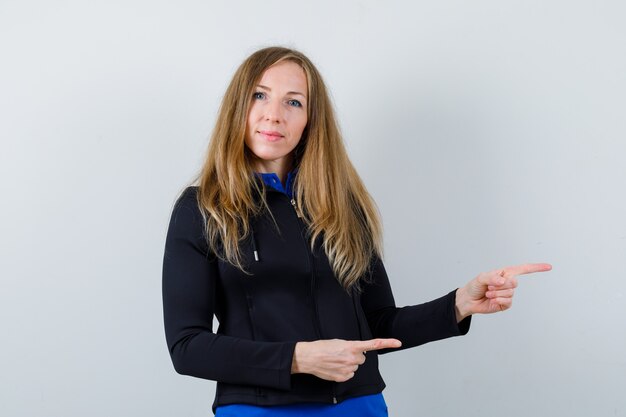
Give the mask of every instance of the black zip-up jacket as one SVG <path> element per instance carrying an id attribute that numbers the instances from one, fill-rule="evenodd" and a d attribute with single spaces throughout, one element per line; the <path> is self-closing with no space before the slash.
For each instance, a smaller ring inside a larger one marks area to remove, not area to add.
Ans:
<path id="1" fill-rule="evenodd" d="M 290 374 L 296 342 L 326 339 L 365 340 L 376 338 L 398 338 L 404 349 L 468 332 L 471 316 L 457 324 L 455 310 L 455 291 L 427 303 L 397 308 L 384 267 L 378 258 L 372 261 L 370 283 L 362 284 L 362 292 L 347 292 L 336 279 L 325 253 L 317 243 L 311 251 L 302 219 L 286 194 L 270 189 L 266 189 L 266 199 L 279 229 L 267 213 L 252 219 L 253 234 L 241 244 L 248 275 L 210 253 L 203 234 L 204 226 L 197 202 L 197 187 L 188 187 L 176 202 L 172 213 L 165 245 L 162 282 L 165 335 L 174 368 L 178 373 L 217 381 L 216 395 L 212 411 L 219 405 L 238 403 L 261 405 L 274 405 L 307 402 L 336 403 L 350 397 L 378 393 L 386 387 L 379 373 L 377 355 L 400 349 L 389 349 L 367 352 L 365 361 L 350 380 L 340 383 L 324 380 L 310 374 Z M 214 314 L 220 322 L 216 333 L 212 327 Z"/>

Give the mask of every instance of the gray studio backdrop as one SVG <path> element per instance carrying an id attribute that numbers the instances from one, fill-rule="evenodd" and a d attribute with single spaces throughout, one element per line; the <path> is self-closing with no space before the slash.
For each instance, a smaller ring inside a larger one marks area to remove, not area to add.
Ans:
<path id="1" fill-rule="evenodd" d="M 626 241 L 626 102 L 626 7 L 622 1 L 416 1 L 408 2 L 180 1 L 1 1 L 0 6 L 0 246 L 0 315 L 2 323 L 0 370 L 0 415 L 9 417 L 210 416 L 215 382 L 177 375 L 170 362 L 163 334 L 160 279 L 165 233 L 175 196 L 200 167 L 219 102 L 230 77 L 242 59 L 259 47 L 278 44 L 300 48 L 318 65 L 331 91 L 350 155 L 379 206 L 385 225 L 386 263 L 398 305 L 417 304 L 444 294 L 485 270 L 525 262 L 551 262 L 553 272 L 522 277 L 512 310 L 501 314 L 475 317 L 468 335 L 381 357 L 381 371 L 388 385 L 384 393 L 392 416 L 626 416 L 626 300 L 624 296 Z"/>

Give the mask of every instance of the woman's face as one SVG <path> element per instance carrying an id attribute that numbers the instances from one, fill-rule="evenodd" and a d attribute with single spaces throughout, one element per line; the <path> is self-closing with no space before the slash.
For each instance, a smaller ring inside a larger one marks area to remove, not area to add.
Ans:
<path id="1" fill-rule="evenodd" d="M 254 92 L 247 120 L 245 143 L 256 157 L 256 164 L 255 169 L 259 172 L 275 172 L 282 176 L 290 169 L 293 157 L 292 152 L 300 141 L 304 129 L 307 123 L 308 90 L 305 72 L 297 63 L 290 61 L 283 61 L 268 68 L 263 74 Z"/>

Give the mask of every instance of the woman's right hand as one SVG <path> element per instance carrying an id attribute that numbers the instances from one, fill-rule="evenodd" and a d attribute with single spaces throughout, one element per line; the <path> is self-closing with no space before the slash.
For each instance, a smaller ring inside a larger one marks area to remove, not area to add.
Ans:
<path id="1" fill-rule="evenodd" d="M 338 382 L 343 382 L 353 378 L 359 365 L 365 363 L 365 355 L 367 351 L 389 348 L 400 348 L 401 342 L 396 339 L 382 339 L 378 338 L 365 341 L 351 341 L 339 339 L 321 340 L 310 342 L 298 342 L 295 347 L 292 363 L 291 373 L 305 373 L 312 374 L 322 379 Z"/>

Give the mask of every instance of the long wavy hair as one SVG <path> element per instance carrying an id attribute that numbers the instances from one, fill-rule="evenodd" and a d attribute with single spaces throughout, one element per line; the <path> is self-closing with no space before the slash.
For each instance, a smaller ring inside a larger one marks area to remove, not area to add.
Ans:
<path id="1" fill-rule="evenodd" d="M 264 198 L 255 198 L 255 194 L 263 196 L 264 185 L 255 179 L 252 154 L 245 144 L 246 124 L 255 89 L 265 70 L 279 62 L 287 60 L 299 64 L 305 72 L 308 86 L 308 121 L 300 141 L 295 149 L 294 168 L 298 169 L 294 186 L 294 197 L 308 229 L 311 249 L 319 237 L 338 281 L 347 290 L 353 287 L 360 290 L 359 280 L 365 276 L 374 256 L 382 257 L 382 230 L 377 208 L 347 155 L 329 96 L 321 75 L 309 59 L 299 51 L 282 47 L 268 47 L 254 52 L 237 69 L 224 95 L 202 169 L 194 181 L 198 186 L 198 203 L 204 218 L 206 238 L 210 250 L 218 257 L 245 271 L 239 244 L 250 234 L 250 218 L 269 208 Z"/>

